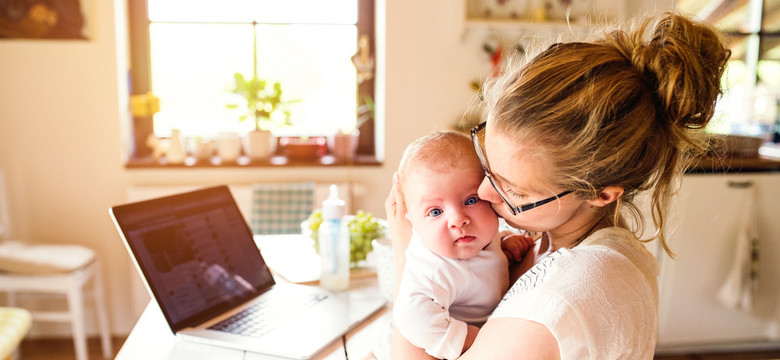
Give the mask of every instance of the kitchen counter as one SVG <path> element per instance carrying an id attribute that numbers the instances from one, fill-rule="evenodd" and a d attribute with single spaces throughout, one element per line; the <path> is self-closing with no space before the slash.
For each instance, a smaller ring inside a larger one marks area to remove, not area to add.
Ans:
<path id="1" fill-rule="evenodd" d="M 688 170 L 687 173 L 737 173 L 760 172 L 771 172 L 780 171 L 780 158 L 761 155 L 751 157 L 735 156 L 709 157 L 702 159 Z"/>

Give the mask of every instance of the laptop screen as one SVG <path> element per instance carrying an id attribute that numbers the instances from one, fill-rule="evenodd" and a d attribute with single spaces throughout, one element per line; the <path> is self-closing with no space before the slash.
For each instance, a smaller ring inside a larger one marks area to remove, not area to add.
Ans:
<path id="1" fill-rule="evenodd" d="M 185 327 L 194 326 L 257 296 L 273 285 L 274 281 L 254 241 L 250 230 L 239 210 L 227 186 L 219 186 L 181 194 L 112 207 L 111 212 L 171 328 L 175 332 Z"/>

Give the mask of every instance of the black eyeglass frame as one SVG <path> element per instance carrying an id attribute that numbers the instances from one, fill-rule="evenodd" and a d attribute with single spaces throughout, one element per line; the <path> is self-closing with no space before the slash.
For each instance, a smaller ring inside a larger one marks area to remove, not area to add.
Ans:
<path id="1" fill-rule="evenodd" d="M 514 205 L 496 182 L 492 174 L 489 170 L 486 156 L 485 156 L 478 138 L 478 133 L 486 127 L 486 121 L 477 125 L 471 129 L 471 136 L 474 148 L 484 172 L 485 175 L 499 196 L 509 208 L 511 213 L 515 215 L 525 212 L 551 202 L 571 193 L 571 190 L 567 190 L 556 195 L 534 202 L 528 203 L 521 205 Z"/>

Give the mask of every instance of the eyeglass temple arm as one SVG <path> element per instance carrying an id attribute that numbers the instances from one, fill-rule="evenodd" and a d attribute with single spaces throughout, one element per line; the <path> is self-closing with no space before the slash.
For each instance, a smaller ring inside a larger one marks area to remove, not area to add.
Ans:
<path id="1" fill-rule="evenodd" d="M 518 207 L 519 212 L 523 212 L 548 203 L 558 199 L 572 192 L 571 190 L 567 190 L 563 192 L 552 197 Z"/>

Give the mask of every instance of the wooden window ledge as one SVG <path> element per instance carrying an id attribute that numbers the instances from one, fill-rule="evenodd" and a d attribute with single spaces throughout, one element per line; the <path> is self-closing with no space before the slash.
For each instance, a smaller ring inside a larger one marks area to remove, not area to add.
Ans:
<path id="1" fill-rule="evenodd" d="M 163 169 L 176 168 L 213 168 L 242 167 L 246 168 L 253 167 L 302 167 L 311 166 L 315 167 L 330 166 L 378 166 L 383 164 L 372 155 L 358 155 L 354 158 L 350 160 L 346 159 L 338 159 L 331 155 L 325 155 L 317 158 L 305 159 L 289 158 L 285 156 L 275 156 L 265 159 L 251 159 L 245 156 L 240 156 L 236 162 L 223 162 L 221 158 L 215 156 L 209 159 L 198 159 L 191 156 L 187 157 L 183 163 L 175 164 L 168 163 L 165 158 L 155 159 L 151 157 L 139 158 L 130 158 L 124 166 L 129 169 L 148 168 L 159 168 Z"/>

